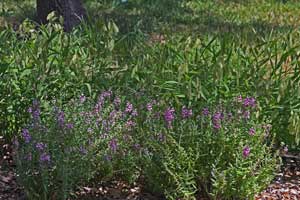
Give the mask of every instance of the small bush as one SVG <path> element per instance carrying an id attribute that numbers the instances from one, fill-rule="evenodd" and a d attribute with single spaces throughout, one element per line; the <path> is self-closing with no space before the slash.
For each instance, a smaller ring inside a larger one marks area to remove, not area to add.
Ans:
<path id="1" fill-rule="evenodd" d="M 270 125 L 266 124 L 260 122 L 257 117 L 257 103 L 254 97 L 250 97 L 244 98 L 240 97 L 232 102 L 224 102 L 215 106 L 207 107 L 202 110 L 194 110 L 184 107 L 176 113 L 174 108 L 167 108 L 164 112 L 160 111 L 160 118 L 155 118 L 147 119 L 147 124 L 143 124 L 144 129 L 143 133 L 150 131 L 150 135 L 154 136 L 156 132 L 165 136 L 165 142 L 161 145 L 157 144 L 149 149 L 153 149 L 151 160 L 145 169 L 147 180 L 149 180 L 152 188 L 159 189 L 154 186 L 159 186 L 165 193 L 168 199 L 194 199 L 197 191 L 202 188 L 201 193 L 207 193 L 212 197 L 217 199 L 246 198 L 252 198 L 272 180 L 274 172 L 278 169 L 278 155 L 272 151 L 272 143 L 274 136 L 270 131 Z M 161 171 L 160 175 L 156 174 Z"/>
<path id="2" fill-rule="evenodd" d="M 131 183 L 143 177 L 145 186 L 156 193 L 163 194 L 169 199 L 195 199 L 197 192 L 205 193 L 215 198 L 230 199 L 234 197 L 243 198 L 251 198 L 272 180 L 274 171 L 277 169 L 278 157 L 272 150 L 273 136 L 268 125 L 261 124 L 256 115 L 257 103 L 254 98 L 239 98 L 232 102 L 225 102 L 199 110 L 183 107 L 177 111 L 170 105 L 163 101 L 150 100 L 147 104 L 142 103 L 134 105 L 127 100 L 114 95 L 110 91 L 100 93 L 96 103 L 83 96 L 70 102 L 62 109 L 55 105 L 52 112 L 46 112 L 42 116 L 37 102 L 28 110 L 32 115 L 32 123 L 22 130 L 22 139 L 19 143 L 17 160 L 20 179 L 29 197 L 46 199 L 53 198 L 66 199 L 69 193 L 74 187 L 87 181 L 93 176 L 93 181 L 102 181 L 112 179 L 122 179 Z"/>

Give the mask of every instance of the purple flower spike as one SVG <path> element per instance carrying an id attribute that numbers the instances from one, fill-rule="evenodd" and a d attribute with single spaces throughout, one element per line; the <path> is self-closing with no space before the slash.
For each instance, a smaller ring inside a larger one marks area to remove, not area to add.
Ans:
<path id="1" fill-rule="evenodd" d="M 129 119 L 126 123 L 126 127 L 129 129 L 130 129 L 136 125 L 136 123 L 134 121 L 130 120 Z"/>
<path id="2" fill-rule="evenodd" d="M 213 128 L 217 130 L 220 129 L 221 129 L 221 124 L 219 123 L 213 123 Z"/>
<path id="3" fill-rule="evenodd" d="M 140 150 L 141 149 L 141 145 L 139 144 L 134 144 L 133 147 L 135 150 Z"/>
<path id="4" fill-rule="evenodd" d="M 212 118 L 213 128 L 216 129 L 220 129 L 221 127 L 221 121 L 224 117 L 222 113 L 221 112 L 218 112 L 214 113 L 214 114 Z"/>
<path id="5" fill-rule="evenodd" d="M 250 128 L 249 132 L 249 136 L 250 134 L 251 136 L 255 135 L 255 129 L 254 128 Z"/>
<path id="6" fill-rule="evenodd" d="M 31 161 L 32 159 L 32 154 L 30 152 L 25 158 L 26 160 Z"/>
<path id="7" fill-rule="evenodd" d="M 164 116 L 164 118 L 166 123 L 169 129 L 170 128 L 171 128 L 172 121 L 175 119 L 174 111 L 175 112 L 174 108 L 169 108 L 165 111 Z"/>
<path id="8" fill-rule="evenodd" d="M 40 151 L 44 151 L 47 146 L 47 145 L 41 142 L 37 143 L 36 143 L 35 147 Z"/>
<path id="9" fill-rule="evenodd" d="M 23 129 L 22 132 L 22 136 L 25 141 L 25 143 L 29 143 L 31 140 L 31 135 L 29 134 L 29 130 L 27 129 Z"/>
<path id="10" fill-rule="evenodd" d="M 40 118 L 40 111 L 39 102 L 36 100 L 34 100 L 32 105 L 33 106 L 29 108 L 28 110 L 29 114 L 30 112 L 33 118 L 34 122 L 34 123 L 38 123 Z"/>
<path id="11" fill-rule="evenodd" d="M 60 111 L 58 114 L 57 119 L 59 126 L 63 127 L 62 126 L 64 125 L 65 119 L 65 115 L 63 111 Z"/>
<path id="12" fill-rule="evenodd" d="M 208 108 L 204 108 L 202 111 L 202 113 L 204 116 L 208 116 L 210 113 Z"/>
<path id="13" fill-rule="evenodd" d="M 29 107 L 28 109 L 28 113 L 32 113 L 32 109 L 33 111 L 32 107 Z"/>
<path id="14" fill-rule="evenodd" d="M 112 91 L 108 90 L 110 91 L 106 91 L 102 92 L 100 96 L 105 97 L 111 97 L 112 93 Z"/>
<path id="15" fill-rule="evenodd" d="M 86 96 L 84 96 L 83 94 L 79 97 L 80 103 L 84 103 L 86 100 Z"/>
<path id="16" fill-rule="evenodd" d="M 127 101 L 126 106 L 125 112 L 130 113 L 133 111 L 133 106 L 129 101 L 128 103 Z"/>
<path id="17" fill-rule="evenodd" d="M 181 111 L 182 118 L 186 119 L 191 117 L 193 113 L 192 114 L 192 109 L 189 109 L 184 106 L 182 109 L 182 113 Z"/>
<path id="18" fill-rule="evenodd" d="M 117 142 L 117 141 L 114 137 L 109 143 L 109 148 L 110 148 L 112 152 L 116 152 L 118 147 Z"/>
<path id="19" fill-rule="evenodd" d="M 246 158 L 249 156 L 250 152 L 250 147 L 249 146 L 245 146 L 243 149 L 243 157 Z"/>
<path id="20" fill-rule="evenodd" d="M 74 128 L 74 124 L 72 123 L 67 123 L 66 125 L 67 129 L 73 129 Z"/>
<path id="21" fill-rule="evenodd" d="M 237 98 L 236 96 L 237 102 L 242 103 L 243 101 L 243 99 L 241 95 L 240 94 Z"/>
<path id="22" fill-rule="evenodd" d="M 256 105 L 256 101 L 254 97 L 248 97 L 244 99 L 243 104 L 245 107 L 255 107 Z"/>
<path id="23" fill-rule="evenodd" d="M 152 105 L 152 103 L 147 103 L 146 108 L 148 112 L 151 112 L 153 108 Z"/>
<path id="24" fill-rule="evenodd" d="M 38 120 L 40 116 L 40 111 L 41 110 L 37 109 L 32 112 L 32 117 L 33 115 L 34 120 Z"/>
<path id="25" fill-rule="evenodd" d="M 42 153 L 40 156 L 40 161 L 43 163 L 52 161 L 51 160 L 50 155 L 46 153 Z"/>

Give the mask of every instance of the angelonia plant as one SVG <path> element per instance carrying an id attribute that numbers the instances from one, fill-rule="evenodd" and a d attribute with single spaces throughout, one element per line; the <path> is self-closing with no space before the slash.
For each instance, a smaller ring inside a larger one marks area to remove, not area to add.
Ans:
<path id="1" fill-rule="evenodd" d="M 103 91 L 95 101 L 83 95 L 65 104 L 63 108 L 54 104 L 52 110 L 43 114 L 39 106 L 39 102 L 35 101 L 28 111 L 32 117 L 32 122 L 21 131 L 22 138 L 15 142 L 18 147 L 17 156 L 17 162 L 19 177 L 29 199 L 67 199 L 70 193 L 76 186 L 86 183 L 90 180 L 102 182 L 106 180 L 120 179 L 131 183 L 139 181 L 148 189 L 169 199 L 196 199 L 197 195 L 202 194 L 212 199 L 252 198 L 272 180 L 274 172 L 278 169 L 279 159 L 273 148 L 273 135 L 269 124 L 258 120 L 257 103 L 255 97 L 245 97 L 239 96 L 234 99 L 199 108 L 198 105 L 186 106 L 174 105 L 159 99 L 151 99 L 135 105 L 131 102 L 129 97 L 119 96 L 110 91 Z"/>

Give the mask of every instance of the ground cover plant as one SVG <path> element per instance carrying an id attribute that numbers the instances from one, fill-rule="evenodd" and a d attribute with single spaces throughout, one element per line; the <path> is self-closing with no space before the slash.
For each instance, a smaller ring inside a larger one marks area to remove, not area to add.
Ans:
<path id="1" fill-rule="evenodd" d="M 146 186 L 159 194 L 163 194 L 169 199 L 193 199 L 199 191 L 213 198 L 252 197 L 269 183 L 279 161 L 275 150 L 286 145 L 290 151 L 299 149 L 299 36 L 297 15 L 300 3 L 293 1 L 284 2 L 278 1 L 177 1 L 129 1 L 84 1 L 91 19 L 67 34 L 63 31 L 61 20 L 50 14 L 50 24 L 39 27 L 34 20 L 34 1 L 19 2 L 19 7 L 9 1 L 2 1 L 0 19 L 0 120 L 1 133 L 8 142 L 18 138 L 19 147 L 17 158 L 20 180 L 31 198 L 66 198 L 73 188 L 94 178 L 99 181 L 117 178 L 121 178 L 130 182 L 139 181 L 142 176 Z M 116 121 L 106 138 L 104 125 L 96 126 L 97 118 L 93 112 L 95 102 L 102 106 L 102 98 L 107 100 L 101 114 L 105 118 L 116 111 Z M 234 116 L 232 125 L 227 119 L 230 112 Z M 82 176 L 74 178 L 75 170 L 82 171 Z M 204 117 L 202 112 L 205 107 L 208 117 Z M 265 137 L 265 130 L 270 131 L 270 135 Z M 113 103 L 122 102 L 117 108 Z M 61 141 L 69 141 L 65 147 Z M 114 92 L 101 93 L 109 89 Z M 104 136 L 97 139 L 97 133 Z M 60 125 L 59 118 L 65 122 Z M 152 116 L 158 111 L 157 118 Z M 95 145 L 89 145 L 90 139 Z M 86 126 L 93 122 L 93 127 Z M 82 166 L 82 161 L 88 165 Z M 132 104 L 133 110 L 129 111 Z"/>

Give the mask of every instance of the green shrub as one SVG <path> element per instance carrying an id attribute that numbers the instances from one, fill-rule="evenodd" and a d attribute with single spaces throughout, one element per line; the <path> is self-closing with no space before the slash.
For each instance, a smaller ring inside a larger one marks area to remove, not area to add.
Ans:
<path id="1" fill-rule="evenodd" d="M 76 186 L 86 182 L 92 177 L 94 181 L 121 179 L 132 183 L 143 177 L 145 187 L 156 193 L 165 195 L 167 199 L 195 199 L 197 191 L 212 196 L 210 197 L 227 199 L 236 198 L 251 198 L 271 181 L 278 166 L 278 156 L 272 151 L 273 137 L 269 126 L 261 124 L 257 117 L 257 103 L 254 98 L 240 98 L 232 102 L 223 102 L 201 110 L 184 107 L 177 111 L 166 102 L 152 100 L 147 103 L 131 104 L 128 97 L 119 98 L 108 91 L 100 94 L 96 103 L 83 96 L 64 105 L 64 111 L 55 105 L 53 112 L 46 112 L 42 116 L 36 100 L 28 111 L 32 116 L 33 121 L 22 131 L 22 138 L 19 142 L 17 161 L 20 182 L 24 185 L 28 197 L 47 199 L 51 198 L 66 199 L 70 191 Z"/>
<path id="2" fill-rule="evenodd" d="M 210 108 L 204 108 L 203 111 L 199 110 L 193 110 L 183 107 L 181 111 L 176 111 L 172 108 L 168 108 L 164 111 L 160 110 L 160 118 L 155 117 L 147 118 L 146 122 L 142 126 L 143 133 L 148 133 L 150 138 L 161 134 L 165 136 L 165 140 L 156 144 L 152 142 L 150 154 L 151 156 L 145 165 L 144 172 L 149 184 L 149 188 L 153 188 L 156 191 L 164 192 L 168 199 L 194 199 L 196 192 L 202 188 L 201 193 L 207 193 L 213 198 L 219 199 L 246 198 L 254 198 L 255 194 L 260 191 L 273 179 L 275 170 L 278 170 L 279 163 L 277 153 L 274 153 L 272 143 L 274 136 L 270 131 L 270 126 L 260 122 L 257 115 L 257 103 L 254 98 L 244 98 L 239 97 L 238 101 L 228 102 L 224 102 L 215 106 L 212 104 Z"/>
<path id="3" fill-rule="evenodd" d="M 78 184 L 86 181 L 94 175 L 94 166 L 92 154 L 87 153 L 90 149 L 88 142 L 88 134 L 82 134 L 78 128 L 79 120 L 75 123 L 72 121 L 71 110 L 64 111 L 57 107 L 54 107 L 52 112 L 42 117 L 40 107 L 38 101 L 34 101 L 32 106 L 27 110 L 32 116 L 32 120 L 26 128 L 22 129 L 22 140 L 16 142 L 17 146 L 17 158 L 16 156 L 17 170 L 19 175 L 18 180 L 24 187 L 28 199 L 66 199 L 69 195 L 70 191 Z"/>
<path id="4" fill-rule="evenodd" d="M 17 143 L 17 166 L 20 182 L 24 187 L 28 198 L 33 199 L 67 199 L 71 191 L 78 185 L 85 183 L 91 178 L 99 181 L 111 179 L 118 177 L 133 183 L 138 176 L 137 160 L 139 159 L 138 147 L 134 148 L 134 139 L 131 132 L 135 122 L 131 119 L 134 114 L 127 110 L 131 104 L 127 104 L 125 111 L 121 110 L 123 105 L 117 96 L 114 100 L 111 92 L 102 92 L 95 104 L 84 96 L 82 96 L 77 100 L 73 100 L 63 106 L 64 110 L 56 105 L 52 106 L 53 108 L 49 107 L 42 112 L 37 101 L 34 101 L 33 106 L 27 110 L 32 116 L 32 121 L 21 131 L 22 139 Z"/>

